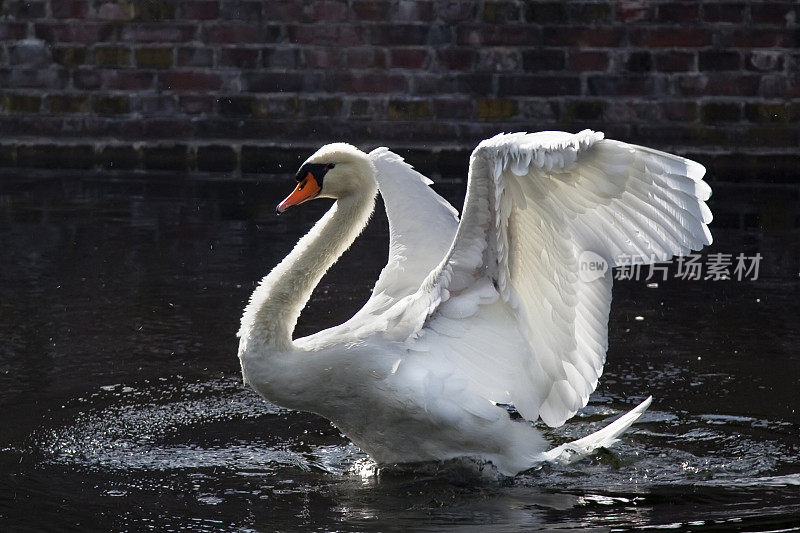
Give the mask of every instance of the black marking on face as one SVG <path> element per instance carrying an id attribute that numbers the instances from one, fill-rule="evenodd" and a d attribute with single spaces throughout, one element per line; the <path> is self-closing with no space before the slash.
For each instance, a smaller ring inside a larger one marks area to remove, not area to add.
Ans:
<path id="1" fill-rule="evenodd" d="M 320 188 L 322 188 L 325 174 L 331 169 L 335 167 L 335 164 L 331 163 L 325 164 L 319 164 L 309 163 L 302 166 L 296 175 L 296 180 L 300 182 L 307 178 L 308 174 L 311 174 L 316 181 Z"/>

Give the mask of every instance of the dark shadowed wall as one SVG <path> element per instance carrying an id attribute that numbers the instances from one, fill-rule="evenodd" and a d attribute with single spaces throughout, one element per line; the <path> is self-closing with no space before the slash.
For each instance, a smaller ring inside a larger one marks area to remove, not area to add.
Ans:
<path id="1" fill-rule="evenodd" d="M 479 140 L 500 131 L 595 128 L 612 137 L 688 154 L 708 165 L 718 180 L 798 180 L 800 132 L 800 7 L 793 1 L 624 1 L 614 2 L 366 0 L 329 1 L 129 0 L 0 0 L 0 166 L 127 170 L 166 170 L 244 173 L 283 170 L 320 143 L 345 140 L 367 147 L 385 143 L 446 172 L 462 169 L 466 151 Z"/>

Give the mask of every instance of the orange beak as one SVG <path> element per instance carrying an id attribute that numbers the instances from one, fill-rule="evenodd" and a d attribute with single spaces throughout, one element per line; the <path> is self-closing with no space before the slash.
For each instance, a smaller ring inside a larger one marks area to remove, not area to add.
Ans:
<path id="1" fill-rule="evenodd" d="M 278 214 L 285 212 L 289 207 L 296 206 L 316 197 L 319 193 L 321 188 L 314 177 L 312 173 L 309 172 L 304 179 L 300 181 L 292 193 L 288 196 L 278 205 L 276 210 Z"/>

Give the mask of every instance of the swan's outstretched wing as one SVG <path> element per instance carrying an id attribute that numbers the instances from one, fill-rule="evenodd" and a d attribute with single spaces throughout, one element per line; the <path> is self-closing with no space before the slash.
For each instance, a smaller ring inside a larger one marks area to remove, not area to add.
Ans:
<path id="1" fill-rule="evenodd" d="M 586 251 L 600 256 L 610 267 L 631 260 L 642 265 L 699 249 L 712 241 L 707 225 L 712 217 L 704 202 L 710 195 L 710 188 L 702 179 L 704 167 L 681 157 L 606 139 L 601 134 L 587 130 L 577 134 L 550 132 L 499 135 L 480 144 L 472 154 L 465 206 L 455 240 L 446 258 L 433 272 L 397 322 L 403 325 L 411 350 L 442 354 L 487 400 L 514 404 L 521 414 L 532 421 L 538 417 L 551 426 L 560 425 L 586 403 L 602 372 L 607 345 L 607 325 L 611 299 L 611 271 L 596 279 L 580 273 L 583 259 L 598 259 Z"/>
<path id="2" fill-rule="evenodd" d="M 381 146 L 368 154 L 377 171 L 376 178 L 388 217 L 390 236 L 388 261 L 377 281 L 370 299 L 365 307 L 367 311 L 379 312 L 394 304 L 400 299 L 416 292 L 431 271 L 439 265 L 452 244 L 458 225 L 458 213 L 448 202 L 429 187 L 433 182 L 415 170 L 398 155 Z"/>

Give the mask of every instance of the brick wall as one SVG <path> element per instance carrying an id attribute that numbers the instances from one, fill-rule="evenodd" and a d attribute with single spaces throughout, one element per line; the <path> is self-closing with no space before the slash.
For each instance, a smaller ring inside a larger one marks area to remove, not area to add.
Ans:
<path id="1" fill-rule="evenodd" d="M 615 138 L 677 151 L 701 159 L 722 180 L 797 180 L 800 163 L 800 7 L 793 1 L 565 1 L 323 0 L 319 1 L 147 0 L 3 0 L 0 21 L 0 166 L 249 173 L 283 171 L 319 143 L 339 140 L 409 149 L 406 153 L 446 172 L 463 168 L 465 150 L 498 131 L 596 128 Z"/>

